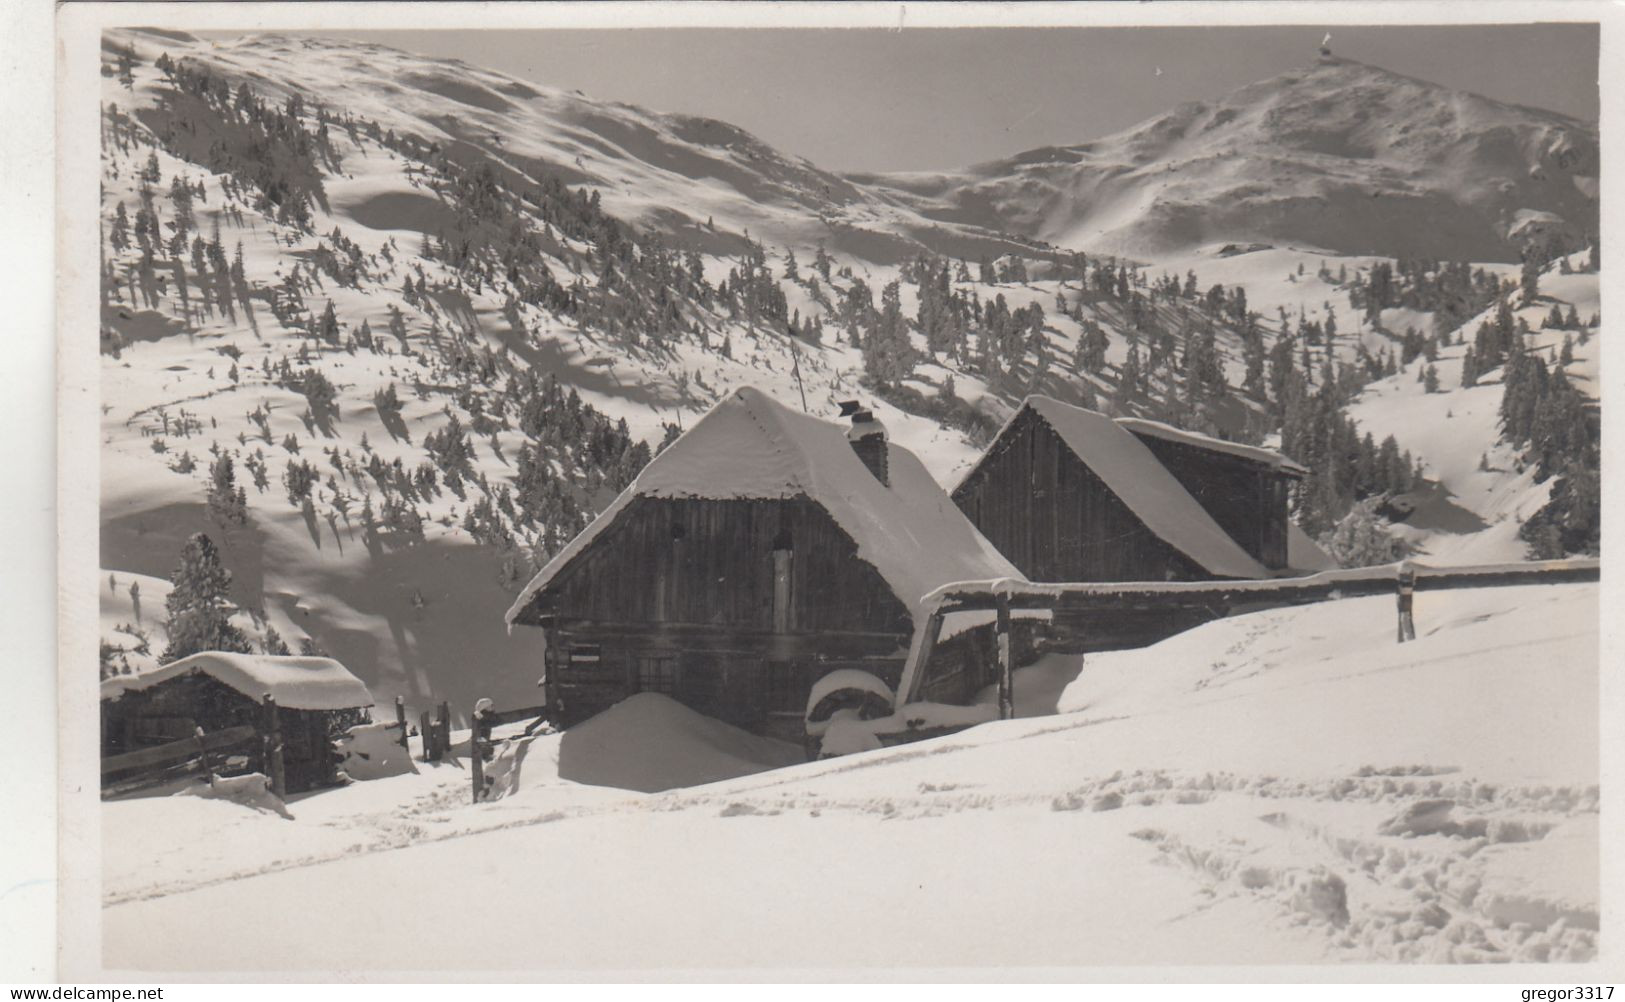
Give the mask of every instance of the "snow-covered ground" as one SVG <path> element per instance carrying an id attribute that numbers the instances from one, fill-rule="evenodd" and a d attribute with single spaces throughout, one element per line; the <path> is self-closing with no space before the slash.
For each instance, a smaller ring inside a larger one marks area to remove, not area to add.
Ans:
<path id="1" fill-rule="evenodd" d="M 1594 957 L 1599 919 L 1597 586 L 1562 585 L 1424 594 L 1417 599 L 1417 641 L 1395 644 L 1391 599 L 1351 599 L 1218 621 L 1143 650 L 1089 656 L 1082 666 L 1045 662 L 1019 684 L 1025 710 L 1061 710 L 877 752 L 763 771 L 786 760 L 658 697 L 644 696 L 601 717 L 586 776 L 572 760 L 572 733 L 529 739 L 519 762 L 498 762 L 500 799 L 472 806 L 459 759 L 292 800 L 283 815 L 221 797 L 155 796 L 105 804 L 104 962 L 111 969 L 198 971 L 516 970 L 1225 963 L 1580 961 Z M 652 789 L 680 776 L 686 764 L 729 768 L 721 781 L 645 794 L 591 782 Z"/>

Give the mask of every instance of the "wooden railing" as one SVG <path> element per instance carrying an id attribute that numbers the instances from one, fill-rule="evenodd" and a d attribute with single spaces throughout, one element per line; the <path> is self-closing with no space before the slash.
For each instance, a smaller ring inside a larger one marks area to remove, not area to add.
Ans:
<path id="1" fill-rule="evenodd" d="M 101 764 L 103 794 L 108 795 L 142 788 L 160 782 L 199 772 L 206 775 L 214 771 L 214 759 L 223 753 L 261 741 L 260 731 L 254 725 L 240 725 L 208 733 L 198 730 L 193 736 L 104 758 Z"/>
<path id="2" fill-rule="evenodd" d="M 251 740 L 257 736 L 257 730 L 252 725 L 242 725 L 205 734 L 200 730 L 194 736 L 109 757 L 102 759 L 101 773 L 104 777 L 116 773 L 180 763 L 196 757 L 203 757 L 212 751 L 220 751 Z"/>
<path id="3" fill-rule="evenodd" d="M 994 611 L 999 640 L 1001 716 L 1008 717 L 1013 711 L 1009 638 L 1012 609 L 1047 611 L 1051 631 L 1061 638 L 1050 642 L 1051 649 L 1072 652 L 1142 646 L 1203 623 L 1241 613 L 1355 597 L 1394 594 L 1399 622 L 1396 636 L 1401 643 L 1415 636 L 1409 595 L 1443 590 L 1591 582 L 1600 581 L 1600 561 L 1594 558 L 1438 568 L 1409 562 L 1324 572 L 1297 578 L 1187 582 L 1037 583 L 1014 579 L 958 582 L 943 586 L 923 598 L 928 618 L 922 638 L 905 669 L 899 701 L 911 699 L 946 615 L 962 611 Z"/>

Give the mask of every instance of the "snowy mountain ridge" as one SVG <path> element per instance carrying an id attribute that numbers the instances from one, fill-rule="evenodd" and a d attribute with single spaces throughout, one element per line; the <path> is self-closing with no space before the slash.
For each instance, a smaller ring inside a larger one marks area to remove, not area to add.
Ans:
<path id="1" fill-rule="evenodd" d="M 1577 248 L 1598 231 L 1598 139 L 1595 124 L 1449 89 L 1351 60 L 1324 56 L 1313 65 L 1251 84 L 1210 102 L 1191 102 L 1111 136 L 1075 145 L 1040 149 L 955 172 L 854 176 L 855 181 L 891 191 L 929 217 L 998 228 L 1067 246 L 1154 257 L 1217 241 L 1285 243 L 1342 254 L 1421 255 L 1480 261 L 1515 261 L 1528 240 L 1557 233 Z"/>

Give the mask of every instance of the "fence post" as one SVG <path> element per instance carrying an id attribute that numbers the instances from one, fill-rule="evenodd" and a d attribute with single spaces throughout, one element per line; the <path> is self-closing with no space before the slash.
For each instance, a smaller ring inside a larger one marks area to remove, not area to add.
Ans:
<path id="1" fill-rule="evenodd" d="M 275 698 L 267 692 L 264 697 L 267 721 L 267 756 L 273 793 L 279 798 L 284 797 L 286 792 L 283 744 L 278 708 Z"/>
<path id="2" fill-rule="evenodd" d="M 397 694 L 395 701 L 396 718 L 400 729 L 399 741 L 404 751 L 409 754 L 407 719 L 403 698 Z"/>
<path id="3" fill-rule="evenodd" d="M 435 736 L 435 761 L 442 760 L 450 751 L 450 723 L 449 706 L 446 701 L 441 701 L 438 706 L 438 724 Z"/>
<path id="4" fill-rule="evenodd" d="M 1397 626 L 1397 641 L 1401 643 L 1415 639 L 1415 632 L 1413 612 L 1415 582 L 1416 578 L 1415 569 L 1407 562 L 1401 562 L 1396 578 L 1396 592 L 1398 619 Z"/>
<path id="5" fill-rule="evenodd" d="M 473 802 L 477 804 L 481 801 L 484 791 L 484 776 L 482 743 L 477 720 L 472 723 L 470 734 L 470 754 Z"/>
<path id="6" fill-rule="evenodd" d="M 434 761 L 433 749 L 434 735 L 432 729 L 429 711 L 425 710 L 420 712 L 420 737 L 423 761 L 427 762 Z"/>
<path id="7" fill-rule="evenodd" d="M 205 779 L 212 781 L 213 773 L 209 757 L 208 747 L 205 741 L 205 732 L 201 726 L 195 728 L 194 736 L 198 746 Z"/>
<path id="8" fill-rule="evenodd" d="M 1001 591 L 996 597 L 996 625 L 999 665 L 998 699 L 1000 720 L 1008 720 L 1014 718 L 1013 695 L 1013 675 L 1011 641 L 1011 618 L 1009 596 Z"/>

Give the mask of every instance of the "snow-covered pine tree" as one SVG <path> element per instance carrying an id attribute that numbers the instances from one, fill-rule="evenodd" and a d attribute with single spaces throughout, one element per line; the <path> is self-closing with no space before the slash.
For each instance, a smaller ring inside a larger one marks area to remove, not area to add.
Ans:
<path id="1" fill-rule="evenodd" d="M 274 626 L 268 624 L 260 645 L 262 654 L 270 656 L 289 656 L 292 652 Z"/>
<path id="2" fill-rule="evenodd" d="M 222 564 L 216 546 L 206 534 L 196 533 L 189 539 L 171 576 L 173 587 L 165 602 L 167 614 L 165 628 L 169 642 L 160 659 L 162 664 L 203 651 L 252 652 L 247 637 L 229 621 L 231 610 L 230 598 L 231 574 Z"/>
<path id="3" fill-rule="evenodd" d="M 1319 538 L 1319 545 L 1343 567 L 1348 568 L 1386 564 L 1403 558 L 1408 551 L 1408 546 L 1391 532 L 1388 521 L 1377 514 L 1379 499 L 1374 497 L 1356 503 L 1336 524 L 1332 529 Z"/>
<path id="4" fill-rule="evenodd" d="M 210 479 L 206 496 L 207 509 L 211 518 L 225 530 L 234 524 L 241 525 L 246 523 L 246 500 L 236 486 L 234 465 L 229 453 L 223 452 L 210 464 Z"/>

